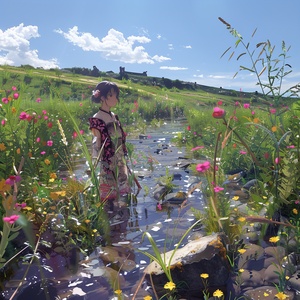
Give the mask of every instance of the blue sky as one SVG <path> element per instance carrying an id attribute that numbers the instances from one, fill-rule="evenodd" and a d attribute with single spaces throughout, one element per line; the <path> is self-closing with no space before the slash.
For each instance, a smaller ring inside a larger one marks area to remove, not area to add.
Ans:
<path id="1" fill-rule="evenodd" d="M 300 42 L 299 38 L 300 20 L 299 16 L 300 0 L 184 0 L 112 0 L 108 1 L 98 0 L 53 0 L 49 1 L 37 0 L 2 0 L 0 24 L 0 65 L 5 64 L 19 66 L 24 63 L 37 67 L 51 68 L 83 67 L 92 69 L 95 65 L 99 70 L 118 72 L 121 65 L 128 71 L 142 72 L 147 71 L 147 75 L 200 83 L 204 85 L 248 91 L 258 90 L 255 78 L 245 71 L 241 72 L 233 79 L 234 74 L 239 70 L 239 64 L 249 66 L 249 61 L 245 55 L 238 63 L 235 58 L 228 61 L 228 56 L 221 58 L 222 53 L 230 46 L 234 45 L 235 40 L 217 18 L 221 17 L 241 33 L 245 41 L 250 41 L 252 46 L 269 39 L 279 52 L 283 39 L 290 48 L 288 62 L 292 67 L 293 71 L 283 84 L 286 88 L 300 82 Z M 252 33 L 257 28 L 255 36 L 251 38 Z"/>

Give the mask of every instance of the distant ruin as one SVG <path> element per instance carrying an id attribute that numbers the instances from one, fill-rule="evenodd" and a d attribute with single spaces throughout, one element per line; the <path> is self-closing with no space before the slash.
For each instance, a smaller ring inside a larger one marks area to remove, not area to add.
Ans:
<path id="1" fill-rule="evenodd" d="M 129 76 L 127 75 L 143 76 L 147 76 L 147 71 L 141 72 L 143 73 L 133 72 L 129 72 L 125 70 L 125 67 L 120 67 L 120 71 L 119 74 L 121 78 L 125 77 L 125 78 Z"/>

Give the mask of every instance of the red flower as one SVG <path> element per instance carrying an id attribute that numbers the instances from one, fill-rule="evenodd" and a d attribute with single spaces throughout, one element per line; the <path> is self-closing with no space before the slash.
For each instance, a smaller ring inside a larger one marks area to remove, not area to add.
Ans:
<path id="1" fill-rule="evenodd" d="M 187 127 L 188 132 L 189 131 L 191 130 L 191 126 L 189 124 Z"/>
<path id="2" fill-rule="evenodd" d="M 203 172 L 202 173 L 209 169 L 210 167 L 210 162 L 208 161 L 203 162 L 205 163 L 199 164 L 196 166 L 196 170 L 199 172 Z"/>
<path id="3" fill-rule="evenodd" d="M 215 118 L 220 119 L 224 117 L 226 113 L 225 110 L 218 107 L 216 107 L 213 109 L 213 114 L 211 115 Z"/>

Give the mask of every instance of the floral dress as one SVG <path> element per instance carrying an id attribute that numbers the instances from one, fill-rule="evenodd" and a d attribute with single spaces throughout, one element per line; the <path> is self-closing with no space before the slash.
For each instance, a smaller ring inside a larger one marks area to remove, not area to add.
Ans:
<path id="1" fill-rule="evenodd" d="M 128 181 L 128 170 L 126 162 L 127 149 L 125 144 L 126 140 L 126 135 L 122 128 L 121 124 L 117 115 L 110 113 L 111 117 L 113 121 L 106 123 L 95 115 L 90 119 L 89 117 L 90 129 L 97 129 L 101 134 L 101 146 L 99 150 L 97 147 L 97 137 L 94 137 L 93 142 L 93 159 L 97 158 L 100 154 L 100 191 L 102 200 L 115 199 L 123 195 L 130 193 L 130 187 Z"/>

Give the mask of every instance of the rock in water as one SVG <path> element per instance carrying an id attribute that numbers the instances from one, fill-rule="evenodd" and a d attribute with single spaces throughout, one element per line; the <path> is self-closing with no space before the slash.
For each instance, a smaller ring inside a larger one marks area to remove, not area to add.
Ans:
<path id="1" fill-rule="evenodd" d="M 200 275 L 204 273 L 210 275 L 207 279 L 209 283 L 209 287 L 212 292 L 218 289 L 222 290 L 225 295 L 227 279 L 229 278 L 230 270 L 226 256 L 226 250 L 221 240 L 220 235 L 214 234 L 190 242 L 183 247 L 176 250 L 174 255 L 173 250 L 161 255 L 165 261 L 166 265 L 170 267 L 173 280 L 176 286 L 179 296 L 184 297 L 188 299 L 199 296 L 203 292 L 205 288 L 203 283 L 203 279 Z M 146 273 L 146 279 L 150 281 L 150 274 L 158 296 L 162 297 L 166 292 L 162 286 L 169 281 L 160 265 L 155 261 L 148 265 L 144 272 Z"/>

